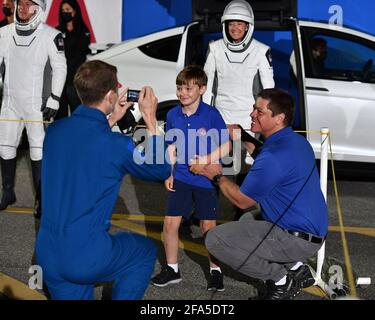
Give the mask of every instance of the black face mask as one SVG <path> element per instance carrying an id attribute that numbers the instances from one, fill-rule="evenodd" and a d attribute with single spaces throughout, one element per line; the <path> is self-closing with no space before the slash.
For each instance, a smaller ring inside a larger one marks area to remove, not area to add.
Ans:
<path id="1" fill-rule="evenodd" d="M 64 22 L 66 23 L 72 21 L 73 19 L 72 13 L 68 12 L 63 12 L 62 14 L 61 12 L 61 17 L 63 21 Z"/>
<path id="2" fill-rule="evenodd" d="M 12 16 L 13 14 L 10 8 L 8 7 L 3 7 L 2 10 L 3 8 L 3 12 L 6 17 Z"/>

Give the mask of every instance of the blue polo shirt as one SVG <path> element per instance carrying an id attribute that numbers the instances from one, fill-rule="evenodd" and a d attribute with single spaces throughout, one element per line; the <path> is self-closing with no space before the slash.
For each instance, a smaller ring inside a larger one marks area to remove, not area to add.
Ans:
<path id="1" fill-rule="evenodd" d="M 166 143 L 175 143 L 177 150 L 177 161 L 174 168 L 174 178 L 185 183 L 199 187 L 208 188 L 214 188 L 213 183 L 207 178 L 203 176 L 194 174 L 189 171 L 189 162 L 197 155 L 205 155 L 209 154 L 223 144 L 229 141 L 229 137 L 226 125 L 217 109 L 201 101 L 195 113 L 189 116 L 183 113 L 183 106 L 178 105 L 169 111 L 167 115 L 166 134 Z"/>
<path id="2" fill-rule="evenodd" d="M 266 221 L 275 222 L 285 212 L 284 216 L 277 222 L 278 226 L 285 229 L 313 234 L 322 237 L 326 235 L 328 227 L 328 210 L 320 186 L 320 182 L 313 151 L 311 146 L 305 138 L 298 134 L 294 133 L 290 127 L 286 127 L 267 138 L 261 151 L 240 188 L 241 192 L 255 200 L 260 204 L 263 217 Z M 292 201 L 293 203 L 289 209 L 285 211 Z"/>
<path id="3" fill-rule="evenodd" d="M 142 179 L 152 181 L 162 181 L 170 175 L 170 164 L 166 163 L 156 165 L 152 158 L 148 159 L 136 150 L 132 139 L 121 134 L 112 132 L 105 114 L 99 110 L 80 105 L 71 116 L 55 122 L 48 127 L 44 142 L 42 169 L 42 206 L 43 212 L 41 226 L 53 225 L 55 229 L 76 228 L 84 236 L 92 228 L 109 228 L 109 223 L 115 203 L 118 197 L 122 179 L 127 173 Z M 161 141 L 161 147 L 164 143 L 164 137 L 155 137 L 149 140 L 151 145 Z M 159 152 L 164 156 L 165 148 L 148 148 L 153 151 L 154 157 Z"/>

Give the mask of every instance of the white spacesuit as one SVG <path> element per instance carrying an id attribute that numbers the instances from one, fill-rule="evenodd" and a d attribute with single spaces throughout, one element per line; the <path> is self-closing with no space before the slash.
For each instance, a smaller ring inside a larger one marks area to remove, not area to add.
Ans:
<path id="1" fill-rule="evenodd" d="M 61 33 L 41 22 L 46 6 L 45 0 L 16 0 L 15 22 L 0 29 L 0 63 L 4 62 L 5 68 L 3 98 L 0 119 L 27 120 L 27 122 L 2 121 L 0 125 L 0 151 L 3 186 L 3 194 L 0 206 L 1 211 L 8 205 L 15 202 L 15 196 L 13 191 L 17 148 L 19 144 L 24 126 L 26 128 L 30 149 L 30 156 L 32 163 L 34 186 L 38 183 L 43 142 L 45 133 L 42 121 L 52 118 L 59 107 L 59 98 L 64 86 L 66 75 L 66 59 L 65 59 L 63 38 Z M 19 5 L 21 10 L 27 10 L 33 16 L 27 21 L 20 19 L 18 11 Z M 46 75 L 52 71 L 52 82 Z M 50 91 L 46 97 L 46 90 Z"/>
<path id="2" fill-rule="evenodd" d="M 247 130 L 250 126 L 250 114 L 254 101 L 254 92 L 253 87 L 256 83 L 255 79 L 259 73 L 262 88 L 274 88 L 273 70 L 271 56 L 269 47 L 252 38 L 254 27 L 254 15 L 251 7 L 246 1 L 240 0 L 234 0 L 227 5 L 223 13 L 221 20 L 223 28 L 223 39 L 210 43 L 208 56 L 204 68 L 208 78 L 207 90 L 203 98 L 204 102 L 214 105 L 220 112 L 226 124 L 239 124 Z M 237 43 L 230 41 L 231 37 L 228 33 L 228 21 L 243 21 L 248 24 L 247 31 L 242 40 Z"/>
<path id="3" fill-rule="evenodd" d="M 274 87 L 272 60 L 270 48 L 252 37 L 254 29 L 254 16 L 253 11 L 249 3 L 243 0 L 232 0 L 225 8 L 221 19 L 223 39 L 210 43 L 207 58 L 204 69 L 208 77 L 207 91 L 203 97 L 204 102 L 213 105 L 218 109 L 226 124 L 239 124 L 245 129 L 249 129 L 251 124 L 250 114 L 255 101 L 254 96 L 262 89 Z M 254 160 L 247 152 L 243 145 L 241 149 L 234 143 L 231 167 L 225 168 L 227 174 L 235 174 L 238 185 L 242 183 L 242 179 L 248 170 L 247 165 L 252 164 Z M 247 23 L 243 37 L 235 40 L 230 35 L 229 24 L 233 21 L 241 21 Z M 255 134 L 248 132 L 253 136 Z"/>

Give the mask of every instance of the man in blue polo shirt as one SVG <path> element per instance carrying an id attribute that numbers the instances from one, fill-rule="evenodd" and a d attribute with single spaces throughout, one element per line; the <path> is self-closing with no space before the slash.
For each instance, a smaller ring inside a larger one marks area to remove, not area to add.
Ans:
<path id="1" fill-rule="evenodd" d="M 156 248 L 152 241 L 146 237 L 128 232 L 109 233 L 111 217 L 123 177 L 128 174 L 150 181 L 164 181 L 170 174 L 170 167 L 168 163 L 155 164 L 159 150 L 164 157 L 164 148 L 146 148 L 145 157 L 137 151 L 131 138 L 111 131 L 111 127 L 125 115 L 127 109 L 134 103 L 125 101 L 126 90 L 119 95 L 118 88 L 117 71 L 115 67 L 104 62 L 96 60 L 83 63 L 75 75 L 74 83 L 83 104 L 77 108 L 71 117 L 59 120 L 49 126 L 44 143 L 44 151 L 42 167 L 42 209 L 41 224 L 36 241 L 36 262 L 42 267 L 44 280 L 53 299 L 68 299 L 72 300 L 93 299 L 94 285 L 98 282 L 113 282 L 112 299 L 120 300 L 141 299 L 148 285 L 156 259 Z M 145 86 L 140 93 L 139 107 L 150 135 L 149 143 L 163 145 L 164 138 L 158 134 L 156 115 L 157 100 L 151 88 Z"/>
<path id="2" fill-rule="evenodd" d="M 243 209 L 249 208 L 256 203 L 260 205 L 261 220 L 257 219 L 249 212 L 238 221 L 218 226 L 208 232 L 206 239 L 206 246 L 211 254 L 234 269 L 251 277 L 265 281 L 266 289 L 263 299 L 292 299 L 304 288 L 314 284 L 310 269 L 301 262 L 316 254 L 324 240 L 328 227 L 328 210 L 320 186 L 313 150 L 305 138 L 293 132 L 290 126 L 293 120 L 294 106 L 292 97 L 287 93 L 278 89 L 265 89 L 258 96 L 251 115 L 251 128 L 252 132 L 261 134 L 266 141 L 240 188 L 221 174 L 221 165 L 212 165 L 205 167 L 202 174 L 216 181 L 222 192 L 231 202 Z M 253 147 L 249 142 L 247 146 L 250 153 Z"/>

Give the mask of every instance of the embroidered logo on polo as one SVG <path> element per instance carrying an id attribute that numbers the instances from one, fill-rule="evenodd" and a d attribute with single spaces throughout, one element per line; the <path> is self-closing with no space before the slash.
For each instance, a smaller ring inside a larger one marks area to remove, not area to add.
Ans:
<path id="1" fill-rule="evenodd" d="M 198 137 L 199 136 L 206 136 L 207 132 L 205 128 L 201 128 L 197 130 Z"/>

